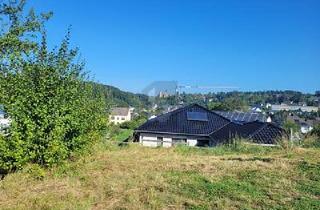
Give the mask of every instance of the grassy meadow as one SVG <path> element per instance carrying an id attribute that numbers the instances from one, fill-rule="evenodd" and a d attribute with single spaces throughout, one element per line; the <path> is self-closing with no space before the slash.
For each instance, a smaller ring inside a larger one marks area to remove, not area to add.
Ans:
<path id="1" fill-rule="evenodd" d="M 281 149 L 277 147 L 264 147 L 241 144 L 234 147 L 192 148 L 181 146 L 167 149 L 163 148 L 147 148 L 135 144 L 119 147 L 117 141 L 107 141 L 96 144 L 91 153 L 76 157 L 58 166 L 48 169 L 42 169 L 35 165 L 30 165 L 23 170 L 6 176 L 0 183 L 0 209 L 320 209 L 320 149 L 307 149 L 303 148 Z"/>

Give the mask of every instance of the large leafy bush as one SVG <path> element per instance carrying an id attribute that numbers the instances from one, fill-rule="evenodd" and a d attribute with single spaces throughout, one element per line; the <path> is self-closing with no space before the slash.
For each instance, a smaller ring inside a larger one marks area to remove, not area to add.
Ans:
<path id="1" fill-rule="evenodd" d="M 92 142 L 90 136 L 101 132 L 105 125 L 105 103 L 97 87 L 86 81 L 86 75 L 84 71 L 84 62 L 73 62 L 77 56 L 77 50 L 69 47 L 70 32 L 66 36 L 60 46 L 53 50 L 49 50 L 47 46 L 47 38 L 44 25 L 47 20 L 51 17 L 51 13 L 38 15 L 32 10 L 25 16 L 24 8 L 25 0 L 15 3 L 0 4 L 0 19 L 2 23 L 0 33 L 0 104 L 3 104 L 5 109 L 12 121 L 8 135 L 0 137 L 0 169 L 9 170 L 20 168 L 27 162 L 38 163 L 44 165 L 50 165 L 58 162 L 68 157 L 72 152 L 81 150 Z"/>

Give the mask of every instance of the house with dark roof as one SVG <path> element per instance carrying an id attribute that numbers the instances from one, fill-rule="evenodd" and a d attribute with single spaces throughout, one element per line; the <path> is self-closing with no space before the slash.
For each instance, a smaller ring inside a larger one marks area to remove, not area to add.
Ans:
<path id="1" fill-rule="evenodd" d="M 287 137 L 285 132 L 283 129 L 272 123 L 265 122 L 253 121 L 254 122 L 242 123 L 237 123 L 231 122 L 224 127 L 214 132 L 209 136 L 213 139 L 216 144 L 222 144 L 227 142 L 235 138 L 243 138 L 247 139 L 253 143 L 262 144 L 276 144 L 278 140 L 280 140 L 283 136 Z"/>
<path id="2" fill-rule="evenodd" d="M 145 146 L 158 147 L 156 146 L 170 147 L 179 144 L 185 144 L 191 146 L 213 146 L 224 143 L 235 137 L 241 137 L 251 139 L 254 143 L 271 144 L 276 144 L 277 139 L 281 138 L 284 133 L 284 130 L 277 126 L 271 123 L 255 121 L 249 122 L 235 122 L 228 118 L 215 112 L 209 110 L 197 104 L 194 104 L 187 106 L 159 116 L 148 121 L 135 130 L 136 140 Z"/>

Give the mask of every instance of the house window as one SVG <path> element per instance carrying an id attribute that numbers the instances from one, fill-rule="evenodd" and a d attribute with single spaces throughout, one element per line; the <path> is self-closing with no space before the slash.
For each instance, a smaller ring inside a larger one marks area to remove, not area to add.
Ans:
<path id="1" fill-rule="evenodd" d="M 125 120 L 124 116 L 123 118 L 122 116 L 121 120 Z"/>
<path id="2" fill-rule="evenodd" d="M 113 120 L 115 120 L 115 117 L 113 116 L 110 118 Z"/>
<path id="3" fill-rule="evenodd" d="M 187 144 L 187 139 L 183 138 L 172 138 L 172 144 L 175 145 L 183 144 Z"/>
<path id="4" fill-rule="evenodd" d="M 163 146 L 163 137 L 157 137 L 157 145 L 159 146 Z"/>

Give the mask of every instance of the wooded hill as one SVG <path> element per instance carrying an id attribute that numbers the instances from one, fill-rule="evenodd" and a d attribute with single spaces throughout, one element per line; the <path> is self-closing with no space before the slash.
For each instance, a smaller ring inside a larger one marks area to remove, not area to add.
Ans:
<path id="1" fill-rule="evenodd" d="M 204 106 L 210 106 L 210 103 L 215 103 L 217 102 L 232 105 L 228 108 L 232 109 L 236 109 L 240 107 L 250 106 L 269 103 L 272 104 L 279 104 L 283 103 L 292 104 L 303 104 L 311 106 L 319 106 L 320 94 L 317 92 L 313 94 L 296 91 L 284 90 L 286 91 L 267 91 L 245 92 L 236 91 L 230 92 L 224 92 L 201 94 L 193 94 L 183 93 L 179 95 L 176 95 L 163 98 L 155 97 L 153 101 L 159 105 L 176 105 L 182 102 L 185 104 L 197 103 Z M 142 107 L 146 107 L 150 106 L 150 101 L 148 96 L 141 94 L 136 94 L 129 92 L 123 91 L 118 88 L 109 85 L 97 84 L 102 88 L 108 103 L 111 103 L 115 106 L 125 106 Z"/>
<path id="2" fill-rule="evenodd" d="M 136 94 L 129 92 L 123 91 L 118 88 L 108 85 L 107 85 L 96 83 L 95 85 L 101 89 L 105 97 L 107 104 L 113 106 L 120 106 L 129 107 L 129 106 L 137 108 L 141 108 L 146 107 L 149 105 L 148 96 L 141 94 Z"/>

